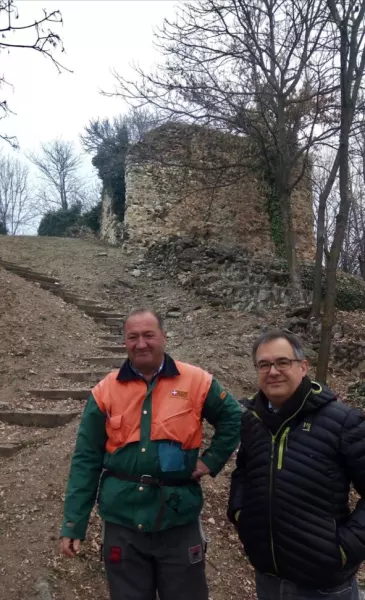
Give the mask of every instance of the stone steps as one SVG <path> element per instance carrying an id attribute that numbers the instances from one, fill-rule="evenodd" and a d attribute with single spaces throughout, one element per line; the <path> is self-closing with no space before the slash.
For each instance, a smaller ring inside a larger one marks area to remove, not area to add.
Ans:
<path id="1" fill-rule="evenodd" d="M 114 318 L 108 317 L 110 318 L 103 318 L 102 321 L 105 325 L 113 327 L 117 327 L 121 328 L 123 326 L 124 322 L 124 318 Z"/>
<path id="2" fill-rule="evenodd" d="M 10 270 L 13 268 L 18 270 L 19 271 L 29 273 L 27 272 L 31 272 L 36 273 L 27 267 L 23 267 L 11 262 L 0 258 L 0 265 L 4 267 L 6 270 Z"/>
<path id="3" fill-rule="evenodd" d="M 39 284 L 40 288 L 46 291 L 49 291 L 55 294 L 59 291 L 60 291 L 60 284 L 53 284 L 48 282 L 44 282 L 40 281 Z M 39 280 L 36 280 L 36 284 L 38 281 Z"/>
<path id="4" fill-rule="evenodd" d="M 126 359 L 126 355 L 119 355 L 119 356 L 85 357 L 82 358 L 83 361 L 90 364 L 101 365 L 108 366 L 112 368 L 119 368 Z"/>
<path id="5" fill-rule="evenodd" d="M 35 272 L 31 269 L 0 259 L 0 265 L 17 275 L 35 283 L 42 289 L 53 294 L 82 311 L 104 326 L 105 336 L 101 336 L 100 341 L 104 343 L 97 349 L 107 352 L 116 353 L 116 356 L 91 356 L 82 358 L 82 362 L 100 366 L 97 370 L 69 371 L 57 373 L 57 376 L 67 379 L 71 382 L 80 382 L 90 386 L 86 388 L 32 389 L 28 392 L 33 397 L 52 401 L 63 400 L 86 400 L 90 394 L 90 388 L 107 375 L 112 368 L 118 369 L 127 357 L 121 354 L 124 349 L 120 332 L 120 328 L 124 320 L 124 315 L 104 303 L 81 295 L 63 287 L 59 279 Z M 58 410 L 50 411 L 46 410 L 11 410 L 8 406 L 0 410 L 0 421 L 10 426 L 15 426 L 41 428 L 54 428 L 63 426 L 79 416 L 81 411 L 77 410 L 68 411 Z M 9 457 L 25 446 L 23 442 L 6 441 L 0 443 L 0 456 Z M 116 341 L 116 345 L 111 344 Z"/>
<path id="6" fill-rule="evenodd" d="M 105 377 L 111 370 L 105 370 L 103 371 L 76 371 L 64 372 L 58 373 L 59 376 L 70 380 L 70 381 L 87 382 L 93 382 L 91 383 L 97 382 Z"/>
<path id="7" fill-rule="evenodd" d="M 99 330 L 100 330 L 102 334 L 122 337 L 122 326 L 118 326 L 106 325 L 104 321 L 104 324 L 100 324 L 99 326 Z"/>
<path id="8" fill-rule="evenodd" d="M 9 457 L 16 453 L 17 452 L 22 448 L 22 444 L 16 443 L 10 443 L 0 442 L 0 457 Z"/>
<path id="9" fill-rule="evenodd" d="M 87 309 L 87 314 L 91 316 L 95 319 L 104 321 L 106 319 L 120 319 L 121 321 L 124 319 L 124 315 L 119 312 L 115 312 L 104 310 L 94 310 L 92 307 L 91 309 Z"/>
<path id="10" fill-rule="evenodd" d="M 81 311 L 89 315 L 89 316 L 93 316 L 91 313 L 94 311 L 100 311 L 106 308 L 100 305 L 96 301 L 85 298 L 77 297 L 79 298 L 70 297 L 66 294 L 62 293 L 59 294 L 55 293 L 63 300 L 67 303 L 73 305 Z"/>
<path id="11" fill-rule="evenodd" d="M 90 389 L 89 388 L 85 389 L 37 389 L 29 390 L 30 394 L 35 397 L 51 400 L 68 400 L 66 399 L 82 400 L 87 399 L 90 394 Z"/>
<path id="12" fill-rule="evenodd" d="M 104 335 L 100 336 L 99 340 L 110 342 L 121 343 L 122 339 L 122 335 L 114 335 L 110 334 L 112 335 Z M 123 344 L 122 345 L 123 347 Z"/>
<path id="13" fill-rule="evenodd" d="M 75 293 L 71 292 L 68 291 L 63 288 L 58 288 L 55 292 L 54 291 L 55 295 L 59 296 L 65 301 L 72 304 L 76 304 L 82 302 L 87 305 L 90 306 L 95 306 L 98 304 L 97 301 L 87 298 L 82 297 L 79 295 Z"/>
<path id="14" fill-rule="evenodd" d="M 32 269 L 29 267 L 23 267 L 17 264 L 0 258 L 0 265 L 1 265 L 6 269 L 10 271 L 16 271 L 21 273 L 30 274 L 35 276 L 39 276 L 42 280 L 42 278 L 46 278 L 49 280 L 58 281 L 58 278 L 54 277 L 47 276 L 42 273 L 37 272 Z"/>
<path id="15" fill-rule="evenodd" d="M 23 278 L 44 283 L 48 283 L 52 285 L 60 285 L 60 281 L 56 278 L 47 276 L 33 271 L 14 266 L 9 266 L 0 261 L 0 264 L 7 270 Z"/>
<path id="16" fill-rule="evenodd" d="M 99 311 L 108 310 L 104 307 L 100 305 L 95 304 L 94 301 L 84 301 L 81 299 L 77 300 L 75 300 L 71 303 L 75 305 L 78 309 L 83 311 L 93 317 L 93 313 Z"/>
<path id="17" fill-rule="evenodd" d="M 0 410 L 0 421 L 12 425 L 19 425 L 29 427 L 54 428 L 62 426 L 68 423 L 72 420 L 80 415 L 80 411 L 65 412 L 59 411 L 32 411 L 10 410 Z"/>
<path id="18" fill-rule="evenodd" d="M 106 351 L 114 353 L 120 354 L 121 351 L 125 350 L 125 346 L 119 345 L 102 345 L 97 347 L 98 350 Z"/>

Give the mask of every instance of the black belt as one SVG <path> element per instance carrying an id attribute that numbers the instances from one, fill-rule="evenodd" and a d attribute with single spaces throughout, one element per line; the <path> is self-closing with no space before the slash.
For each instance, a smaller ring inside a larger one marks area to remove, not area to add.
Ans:
<path id="1" fill-rule="evenodd" d="M 165 513 L 166 507 L 165 497 L 163 488 L 168 486 L 172 487 L 174 486 L 197 485 L 200 483 L 192 478 L 178 479 L 161 479 L 150 476 L 152 475 L 145 474 L 141 476 L 137 476 L 106 470 L 103 473 L 102 478 L 110 477 L 114 477 L 124 481 L 129 481 L 139 483 L 139 484 L 159 488 L 161 493 L 161 505 L 154 524 L 154 530 L 158 531 L 162 524 Z"/>
<path id="2" fill-rule="evenodd" d="M 110 476 L 115 477 L 123 481 L 129 481 L 139 483 L 142 485 L 157 487 L 166 486 L 176 486 L 193 485 L 199 484 L 195 479 L 191 478 L 180 479 L 166 478 L 162 479 L 156 478 L 150 475 L 146 474 L 139 476 L 132 475 L 106 470 L 103 474 L 103 478 L 110 477 Z"/>

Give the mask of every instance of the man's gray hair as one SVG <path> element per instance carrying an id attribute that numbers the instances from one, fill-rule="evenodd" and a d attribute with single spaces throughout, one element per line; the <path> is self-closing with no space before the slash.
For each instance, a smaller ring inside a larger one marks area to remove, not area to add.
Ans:
<path id="1" fill-rule="evenodd" d="M 252 356 L 254 364 L 256 363 L 256 356 L 258 348 L 263 344 L 279 339 L 283 339 L 287 340 L 293 349 L 294 355 L 296 359 L 301 360 L 305 360 L 306 356 L 301 342 L 299 338 L 294 334 L 285 330 L 276 329 L 274 330 L 268 330 L 262 333 L 254 342 L 252 352 Z"/>
<path id="2" fill-rule="evenodd" d="M 127 320 L 131 317 L 147 313 L 151 314 L 156 320 L 161 331 L 165 330 L 164 329 L 164 324 L 162 316 L 159 313 L 152 309 L 148 308 L 138 308 L 133 310 L 128 314 L 123 323 L 122 330 L 123 333 L 124 331 Z"/>

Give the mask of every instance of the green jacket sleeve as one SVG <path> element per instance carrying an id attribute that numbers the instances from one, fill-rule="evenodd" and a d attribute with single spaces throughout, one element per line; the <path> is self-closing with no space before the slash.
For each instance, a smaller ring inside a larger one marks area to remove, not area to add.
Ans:
<path id="1" fill-rule="evenodd" d="M 222 387 L 214 378 L 205 401 L 202 413 L 202 417 L 206 419 L 216 430 L 212 439 L 210 447 L 202 453 L 201 459 L 209 468 L 213 476 L 216 476 L 226 463 L 238 445 L 240 440 L 241 410 L 239 403 L 226 391 Z"/>
<path id="2" fill-rule="evenodd" d="M 60 536 L 84 540 L 90 514 L 95 502 L 100 477 L 102 469 L 106 442 L 105 417 L 91 394 L 83 413 L 77 437 L 75 450 L 73 454 L 66 492 L 64 515 L 64 519 Z"/>

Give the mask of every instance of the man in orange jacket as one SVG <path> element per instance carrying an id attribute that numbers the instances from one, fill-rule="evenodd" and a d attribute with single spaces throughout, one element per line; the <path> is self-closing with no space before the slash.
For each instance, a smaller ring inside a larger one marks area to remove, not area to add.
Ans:
<path id="1" fill-rule="evenodd" d="M 111 600 L 154 600 L 157 590 L 161 600 L 208 600 L 208 592 L 205 575 L 204 540 L 199 519 L 203 503 L 200 479 L 208 474 L 214 477 L 221 470 L 238 444 L 241 418 L 240 405 L 209 373 L 197 367 L 174 360 L 165 353 L 166 338 L 160 316 L 152 311 L 140 309 L 129 314 L 124 326 L 124 335 L 128 358 L 119 371 L 111 373 L 93 389 L 81 421 L 67 488 L 61 545 L 62 553 L 73 558 L 84 539 L 90 514 L 99 487 L 99 512 L 105 523 L 104 556 Z M 202 423 L 204 418 L 215 427 L 215 433 L 208 448 L 199 456 L 203 436 Z"/>

